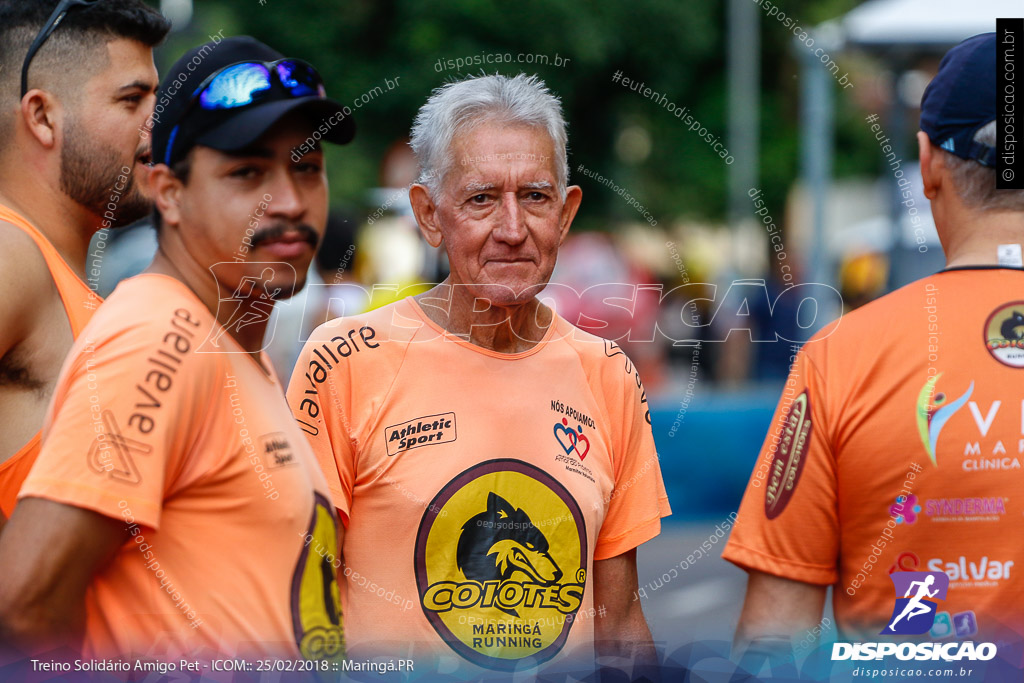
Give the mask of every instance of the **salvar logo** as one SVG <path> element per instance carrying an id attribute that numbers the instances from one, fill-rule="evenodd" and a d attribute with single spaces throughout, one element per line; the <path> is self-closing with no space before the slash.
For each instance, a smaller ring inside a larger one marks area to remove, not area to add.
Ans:
<path id="1" fill-rule="evenodd" d="M 875 642 L 855 643 L 834 642 L 831 656 L 831 660 L 880 660 L 888 656 L 895 656 L 898 660 L 937 661 L 987 661 L 993 659 L 997 653 L 996 645 L 988 642 L 976 644 L 970 641 L 960 642 L 934 643 L 930 642 L 916 643 Z"/>
<path id="2" fill-rule="evenodd" d="M 1010 574 L 1014 561 L 1005 561 L 991 560 L 986 556 L 981 557 L 979 561 L 970 561 L 964 556 L 960 556 L 956 561 L 946 561 L 941 558 L 928 559 L 928 569 L 934 572 L 945 572 L 951 581 L 974 582 L 988 581 L 995 582 L 1010 578 Z"/>

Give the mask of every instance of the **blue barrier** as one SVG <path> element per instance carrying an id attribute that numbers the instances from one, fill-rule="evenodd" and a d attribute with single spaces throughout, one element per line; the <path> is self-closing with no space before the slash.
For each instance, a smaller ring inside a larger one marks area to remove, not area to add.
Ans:
<path id="1" fill-rule="evenodd" d="M 781 390 L 780 386 L 774 385 L 734 391 L 695 393 L 678 423 L 682 403 L 663 400 L 652 403 L 651 414 L 653 431 L 662 471 L 673 512 L 669 521 L 689 521 L 723 517 L 738 507 L 771 421 Z M 669 435 L 675 423 L 675 435 Z"/>

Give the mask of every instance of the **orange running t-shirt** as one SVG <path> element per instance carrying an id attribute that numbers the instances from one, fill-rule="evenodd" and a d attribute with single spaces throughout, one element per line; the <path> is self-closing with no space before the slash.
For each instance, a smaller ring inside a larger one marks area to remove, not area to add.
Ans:
<path id="1" fill-rule="evenodd" d="M 42 233 L 21 216 L 7 207 L 0 205 L 0 221 L 6 222 L 22 230 L 33 239 L 43 256 L 61 299 L 68 317 L 73 337 L 77 338 L 102 300 L 81 280 Z M 21 449 L 0 465 L 0 512 L 8 518 L 16 505 L 18 491 L 39 454 L 40 433 L 36 433 Z"/>
<path id="2" fill-rule="evenodd" d="M 410 297 L 364 315 L 333 320 L 319 327 L 307 341 L 289 385 L 289 401 L 327 476 L 333 499 L 346 521 L 342 594 L 349 654 L 442 658 L 453 668 L 521 670 L 545 661 L 593 660 L 594 607 L 591 575 L 594 561 L 615 557 L 658 535 L 661 518 L 670 514 L 639 376 L 621 349 L 556 317 L 542 342 L 526 352 L 506 356 L 445 335 Z"/>
<path id="3" fill-rule="evenodd" d="M 945 571 L 950 578 L 947 598 L 939 602 L 931 637 L 974 638 L 1009 630 L 1024 634 L 1024 546 L 1018 540 L 1024 533 L 1024 496 L 1021 492 L 1024 457 L 1024 273 L 1018 269 L 950 269 L 911 284 L 853 312 L 823 330 L 799 352 L 760 455 L 723 557 L 741 566 L 803 582 L 834 586 L 834 608 L 840 630 L 874 639 L 892 616 L 895 596 L 890 571 Z"/>
<path id="4" fill-rule="evenodd" d="M 95 576 L 87 593 L 86 656 L 140 656 L 177 657 L 268 656 L 320 658 L 340 653 L 341 637 L 336 577 L 338 524 L 325 481 L 306 440 L 291 417 L 280 384 L 225 334 L 230 352 L 210 353 L 207 338 L 218 327 L 209 311 L 182 282 L 164 275 L 144 274 L 121 283 L 80 336 L 63 368 L 44 430 L 42 451 L 19 497 L 37 497 L 91 510 L 126 523 L 132 536 L 107 568 Z"/>

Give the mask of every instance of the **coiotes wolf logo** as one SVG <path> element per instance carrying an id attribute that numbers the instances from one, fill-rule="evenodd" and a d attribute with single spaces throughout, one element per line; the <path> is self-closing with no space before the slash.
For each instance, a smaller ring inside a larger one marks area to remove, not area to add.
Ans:
<path id="1" fill-rule="evenodd" d="M 578 504 L 557 480 L 533 465 L 514 459 L 497 459 L 478 464 L 453 478 L 427 507 L 419 527 L 415 555 L 417 585 L 424 614 L 440 637 L 459 655 L 480 666 L 504 670 L 521 669 L 550 659 L 563 648 L 585 594 L 588 552 L 586 524 Z"/>
<path id="2" fill-rule="evenodd" d="M 1008 318 L 1002 321 L 1000 328 L 1004 340 L 1019 340 L 1024 339 L 1024 314 L 1015 310 L 1010 313 Z"/>
<path id="3" fill-rule="evenodd" d="M 986 321 L 984 329 L 984 337 L 987 349 L 994 358 L 1005 365 L 1017 368 L 1024 367 L 1024 301 L 1016 301 L 1002 305 L 992 312 Z"/>
<path id="4" fill-rule="evenodd" d="M 548 586 L 556 584 L 563 574 L 550 554 L 548 541 L 523 510 L 515 508 L 494 492 L 488 492 L 487 509 L 471 518 L 463 526 L 457 549 L 457 565 L 467 578 L 482 583 L 493 581 L 503 582 L 519 575 L 525 580 Z M 498 605 L 501 610 L 515 617 L 520 616 L 515 609 L 507 609 Z"/>

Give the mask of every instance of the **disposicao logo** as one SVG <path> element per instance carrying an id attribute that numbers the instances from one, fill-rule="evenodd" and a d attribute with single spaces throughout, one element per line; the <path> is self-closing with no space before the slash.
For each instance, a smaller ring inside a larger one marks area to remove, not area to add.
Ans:
<path id="1" fill-rule="evenodd" d="M 831 655 L 831 660 L 880 660 L 887 656 L 895 656 L 900 660 L 916 660 L 920 661 L 933 660 L 954 661 L 964 660 L 971 661 L 989 661 L 997 655 L 997 645 L 988 642 L 976 644 L 971 641 L 940 643 L 927 642 L 915 643 L 876 642 L 862 643 L 834 643 Z"/>
<path id="2" fill-rule="evenodd" d="M 936 620 L 937 600 L 945 600 L 949 585 L 949 575 L 939 571 L 921 572 L 897 571 L 890 574 L 896 593 L 895 605 L 889 623 L 880 633 L 884 635 L 919 635 L 928 632 Z M 971 641 L 941 643 L 929 642 L 896 642 L 834 643 L 831 655 L 831 660 L 880 660 L 887 656 L 894 656 L 900 660 L 986 661 L 995 658 L 998 646 L 989 642 L 976 644 Z M 973 631 L 977 631 L 975 623 Z"/>

